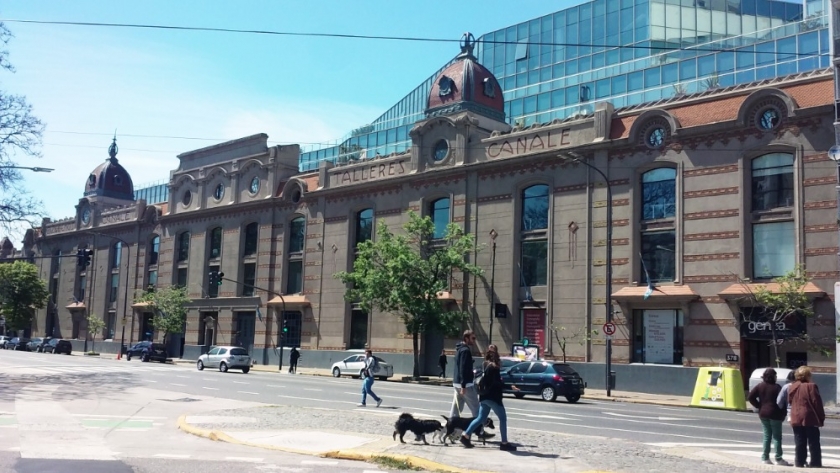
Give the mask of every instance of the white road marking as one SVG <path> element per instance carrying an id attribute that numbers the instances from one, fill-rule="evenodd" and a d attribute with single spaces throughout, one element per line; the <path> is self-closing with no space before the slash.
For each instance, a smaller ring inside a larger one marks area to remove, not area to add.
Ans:
<path id="1" fill-rule="evenodd" d="M 269 385 L 271 384 L 267 385 L 267 387 L 276 388 L 285 388 L 285 386 L 279 385 Z"/>
<path id="2" fill-rule="evenodd" d="M 186 376 L 176 375 L 175 377 L 179 378 L 183 378 L 186 379 L 190 377 Z"/>
<path id="3" fill-rule="evenodd" d="M 174 383 L 169 383 L 173 386 L 185 387 L 187 385 Z"/>
<path id="4" fill-rule="evenodd" d="M 250 383 L 247 382 L 235 381 L 232 382 L 235 384 L 246 384 L 246 385 Z"/>
<path id="5" fill-rule="evenodd" d="M 290 396 L 286 395 L 278 395 L 279 398 L 290 399 L 302 400 L 306 400 L 310 401 L 313 399 L 309 397 Z M 349 401 L 348 401 L 329 400 L 329 402 L 333 404 L 338 403 L 357 405 L 358 401 L 353 402 Z"/>
<path id="6" fill-rule="evenodd" d="M 90 414 L 70 414 L 74 417 L 95 418 L 113 418 L 135 420 L 144 420 L 163 419 L 167 419 L 167 417 L 155 416 L 147 416 L 139 417 L 141 416 L 133 417 L 135 416 L 117 415 L 112 415 Z"/>
<path id="7" fill-rule="evenodd" d="M 155 454 L 154 457 L 159 458 L 184 459 L 188 459 L 192 456 L 191 455 L 185 454 Z"/>
<path id="8" fill-rule="evenodd" d="M 218 388 L 208 387 L 203 387 L 203 389 L 210 390 L 219 390 Z"/>
<path id="9" fill-rule="evenodd" d="M 153 380 L 145 380 L 145 382 L 150 383 L 157 383 L 157 381 Z"/>
<path id="10" fill-rule="evenodd" d="M 322 391 L 322 389 L 312 388 L 304 388 L 304 391 L 318 391 L 318 392 Z"/>
<path id="11" fill-rule="evenodd" d="M 260 394 L 255 392 L 237 391 L 239 393 L 253 395 L 258 395 Z"/>
<path id="12" fill-rule="evenodd" d="M 224 458 L 226 459 L 224 460 L 233 461 L 243 462 L 256 463 L 260 463 L 264 461 L 263 458 L 240 457 L 234 456 L 229 456 Z"/>
<path id="13" fill-rule="evenodd" d="M 20 447 L 10 447 L 4 450 L 12 452 L 18 452 L 20 451 Z"/>
<path id="14" fill-rule="evenodd" d="M 603 414 L 608 415 L 625 418 L 632 418 L 649 420 L 672 421 L 688 421 L 694 419 L 673 417 L 649 416 L 636 416 L 632 415 L 609 412 L 603 412 Z"/>

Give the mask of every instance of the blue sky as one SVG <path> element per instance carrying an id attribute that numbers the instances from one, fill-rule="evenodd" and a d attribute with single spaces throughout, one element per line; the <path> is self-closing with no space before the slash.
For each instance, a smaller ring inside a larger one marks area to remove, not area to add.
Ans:
<path id="1" fill-rule="evenodd" d="M 20 164 L 56 168 L 52 174 L 24 172 L 28 186 L 43 200 L 48 217 L 57 218 L 73 216 L 88 173 L 106 158 L 111 136 L 116 128 L 121 161 L 137 185 L 167 179 L 179 153 L 234 138 L 264 132 L 272 143 L 316 143 L 338 139 L 354 128 L 372 121 L 458 52 L 457 44 L 320 38 L 5 23 L 15 36 L 9 44 L 10 59 L 18 71 L 14 74 L 0 72 L 0 86 L 6 91 L 25 95 L 47 125 L 41 161 L 21 160 Z M 313 32 L 445 38 L 458 39 L 466 30 L 478 35 L 581 3 L 569 1 L 439 1 L 411 2 L 399 0 L 241 1 L 72 1 L 6 0 L 0 7 L 0 19 L 15 19 L 174 25 L 299 32 Z M 210 138 L 206 140 L 129 137 L 124 135 L 172 136 Z"/>

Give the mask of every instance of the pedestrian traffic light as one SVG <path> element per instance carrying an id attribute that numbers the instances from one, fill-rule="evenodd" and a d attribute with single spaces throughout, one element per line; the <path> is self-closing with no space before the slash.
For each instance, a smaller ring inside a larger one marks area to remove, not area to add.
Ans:
<path id="1" fill-rule="evenodd" d="M 529 339 L 525 338 L 523 340 L 523 346 L 527 347 L 528 345 L 529 347 Z"/>
<path id="2" fill-rule="evenodd" d="M 289 322 L 288 320 L 284 320 L 282 330 L 284 334 L 287 334 L 289 331 Z"/>

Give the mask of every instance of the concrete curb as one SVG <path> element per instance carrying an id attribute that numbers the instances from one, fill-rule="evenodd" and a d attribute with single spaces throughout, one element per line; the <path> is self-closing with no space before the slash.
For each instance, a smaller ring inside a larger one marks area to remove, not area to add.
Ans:
<path id="1" fill-rule="evenodd" d="M 413 467 L 431 471 L 440 471 L 450 473 L 494 473 L 475 470 L 468 470 L 432 461 L 421 457 L 383 452 L 373 452 L 357 450 L 340 450 L 318 453 L 273 445 L 263 444 L 238 440 L 220 431 L 204 429 L 194 426 L 186 421 L 186 415 L 181 415 L 177 422 L 178 429 L 186 433 L 215 441 L 220 441 L 233 444 L 289 453 L 327 458 L 369 462 L 378 457 L 384 457 L 400 462 L 405 462 Z"/>

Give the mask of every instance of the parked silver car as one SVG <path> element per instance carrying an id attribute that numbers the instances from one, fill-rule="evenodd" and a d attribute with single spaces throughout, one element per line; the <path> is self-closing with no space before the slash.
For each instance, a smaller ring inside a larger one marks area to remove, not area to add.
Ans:
<path id="1" fill-rule="evenodd" d="M 352 355 L 339 362 L 334 363 L 331 368 L 333 377 L 349 376 L 356 378 L 360 377 L 361 373 L 365 365 L 364 354 L 359 355 Z M 376 357 L 380 366 L 380 372 L 375 375 L 376 378 L 383 381 L 393 376 L 394 372 L 393 366 L 383 360 L 382 358 Z"/>
<path id="2" fill-rule="evenodd" d="M 249 373 L 251 365 L 251 358 L 247 351 L 243 347 L 225 346 L 213 347 L 207 353 L 200 356 L 196 363 L 196 367 L 200 371 L 206 367 L 211 368 L 217 368 L 222 372 L 226 372 L 230 369 L 241 369 L 243 373 Z"/>

